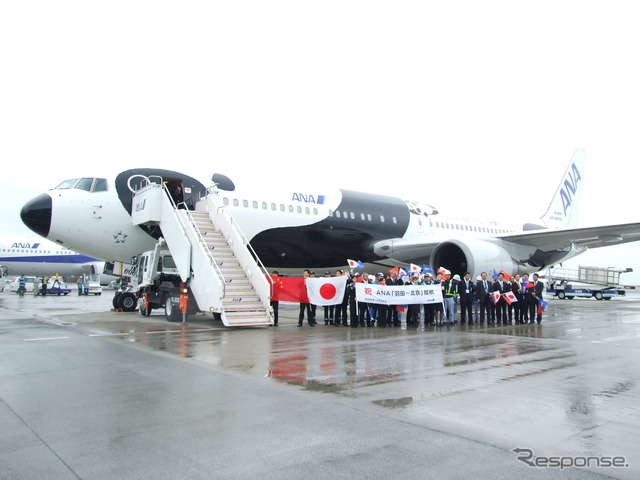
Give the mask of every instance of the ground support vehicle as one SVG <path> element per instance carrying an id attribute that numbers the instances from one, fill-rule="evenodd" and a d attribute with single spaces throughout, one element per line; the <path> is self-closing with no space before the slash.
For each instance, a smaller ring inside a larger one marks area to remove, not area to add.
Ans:
<path id="1" fill-rule="evenodd" d="M 572 299 L 578 297 L 585 298 L 589 298 L 593 297 L 597 300 L 610 300 L 616 296 L 626 296 L 626 290 L 630 287 L 625 287 L 619 284 L 620 274 L 631 272 L 631 268 L 622 269 L 580 266 L 577 270 L 558 268 L 550 268 L 545 277 L 547 280 L 547 293 L 561 299 Z"/>

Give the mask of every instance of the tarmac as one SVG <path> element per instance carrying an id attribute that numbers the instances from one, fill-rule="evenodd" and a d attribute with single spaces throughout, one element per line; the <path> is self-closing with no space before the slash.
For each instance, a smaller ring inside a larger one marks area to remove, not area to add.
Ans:
<path id="1" fill-rule="evenodd" d="M 186 325 L 168 323 L 159 311 L 146 319 L 137 313 L 111 312 L 111 291 L 99 297 L 21 297 L 7 291 L 0 294 L 0 479 L 317 479 L 515 478 L 640 479 L 640 450 L 637 445 L 640 422 L 640 295 L 633 292 L 625 298 L 602 302 L 592 299 L 550 300 L 541 325 L 424 327 L 411 330 L 401 327 L 381 329 L 325 326 L 318 308 L 318 327 L 297 327 L 298 305 L 281 303 L 279 327 L 229 329 L 203 315 L 190 317 Z"/>

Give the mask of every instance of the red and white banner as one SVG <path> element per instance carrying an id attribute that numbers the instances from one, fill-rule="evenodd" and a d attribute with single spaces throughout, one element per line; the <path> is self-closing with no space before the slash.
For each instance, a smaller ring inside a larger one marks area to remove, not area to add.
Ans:
<path id="1" fill-rule="evenodd" d="M 442 292 L 439 284 L 427 285 L 382 286 L 381 285 L 357 283 L 355 284 L 356 296 L 357 301 L 361 302 L 385 305 L 401 305 L 443 303 Z"/>
<path id="2" fill-rule="evenodd" d="M 320 306 L 341 304 L 343 302 L 347 277 L 346 276 L 332 277 L 306 278 L 306 284 L 308 297 L 311 304 Z"/>
<path id="3" fill-rule="evenodd" d="M 496 304 L 498 303 L 501 297 L 501 296 L 500 292 L 496 291 L 495 292 L 491 292 L 490 296 L 493 303 Z"/>

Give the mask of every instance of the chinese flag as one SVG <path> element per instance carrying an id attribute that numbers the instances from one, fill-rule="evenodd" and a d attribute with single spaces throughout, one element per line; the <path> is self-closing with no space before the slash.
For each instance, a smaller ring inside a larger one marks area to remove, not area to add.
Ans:
<path id="1" fill-rule="evenodd" d="M 511 281 L 511 277 L 508 273 L 503 270 L 500 270 L 500 273 L 502 273 L 506 281 Z"/>
<path id="2" fill-rule="evenodd" d="M 282 301 L 300 303 L 309 303 L 306 286 L 303 278 L 296 278 L 280 277 L 281 276 L 273 278 L 273 294 L 271 300 L 274 301 Z"/>

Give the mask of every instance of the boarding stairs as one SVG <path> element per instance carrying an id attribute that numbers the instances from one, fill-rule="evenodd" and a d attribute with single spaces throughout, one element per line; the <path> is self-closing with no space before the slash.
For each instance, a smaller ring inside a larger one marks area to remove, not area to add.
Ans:
<path id="1" fill-rule="evenodd" d="M 270 309 L 271 284 L 265 268 L 261 264 L 232 217 L 218 205 L 215 187 L 210 188 L 207 195 L 196 204 L 196 210 L 190 211 L 183 205 L 175 205 L 162 181 L 151 177 L 144 180 L 138 188 L 131 188 L 134 193 L 132 216 L 133 224 L 158 225 L 179 271 L 182 281 L 187 282 L 200 310 L 219 314 L 224 326 L 264 326 L 273 324 Z"/>

